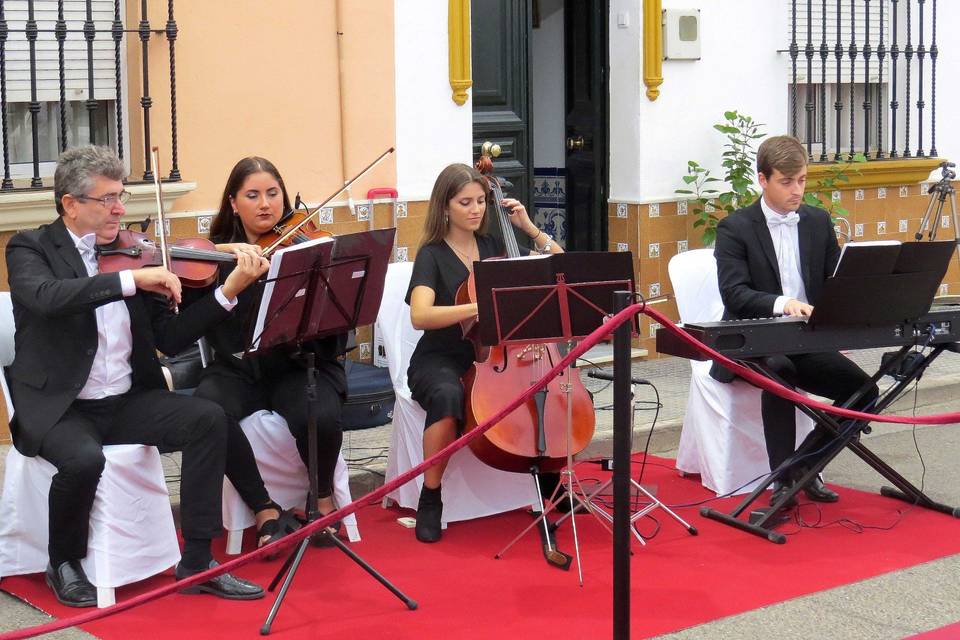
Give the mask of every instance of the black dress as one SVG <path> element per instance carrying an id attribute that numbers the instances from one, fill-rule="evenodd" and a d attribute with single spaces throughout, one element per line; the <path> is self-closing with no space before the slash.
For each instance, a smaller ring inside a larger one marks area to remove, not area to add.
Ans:
<path id="1" fill-rule="evenodd" d="M 195 395 L 217 402 L 224 408 L 230 423 L 225 476 L 231 481 L 246 504 L 255 511 L 269 501 L 248 441 L 239 426 L 239 421 L 258 410 L 269 409 L 283 416 L 296 442 L 299 454 L 306 466 L 308 460 L 307 405 L 305 393 L 306 371 L 304 363 L 293 357 L 292 350 L 274 349 L 261 355 L 242 359 L 234 355 L 244 351 L 250 313 L 259 301 L 262 287 L 255 284 L 238 294 L 238 303 L 229 318 L 207 333 L 205 337 L 214 354 L 214 361 L 204 369 Z M 304 346 L 316 354 L 318 409 L 317 423 L 318 497 L 326 497 L 332 493 L 334 471 L 342 441 L 341 410 L 346 394 L 346 377 L 340 357 L 345 351 L 346 333 L 321 339 Z M 230 270 L 221 266 L 220 283 L 224 282 Z"/>
<path id="2" fill-rule="evenodd" d="M 461 378 L 474 362 L 473 344 L 463 338 L 461 328 L 459 323 L 440 329 L 425 330 L 411 358 L 407 373 L 411 395 L 426 411 L 426 427 L 444 418 L 453 417 L 458 421 L 458 431 L 462 428 L 464 396 Z M 449 245 L 443 241 L 423 246 L 417 253 L 406 300 L 409 305 L 412 291 L 416 286 L 425 286 L 435 291 L 435 306 L 455 306 L 456 292 L 469 275 L 469 271 Z M 491 236 L 476 235 L 480 260 L 504 254 L 503 248 L 499 241 Z"/>

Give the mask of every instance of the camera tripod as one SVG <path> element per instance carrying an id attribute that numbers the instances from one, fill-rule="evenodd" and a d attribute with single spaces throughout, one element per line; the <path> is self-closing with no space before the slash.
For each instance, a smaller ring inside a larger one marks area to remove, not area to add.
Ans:
<path id="1" fill-rule="evenodd" d="M 927 208 L 921 221 L 919 228 L 914 237 L 918 241 L 922 240 L 926 230 L 927 240 L 935 241 L 945 215 L 944 206 L 949 198 L 950 209 L 949 213 L 954 232 L 955 242 L 960 245 L 960 231 L 958 231 L 958 223 L 955 190 L 951 182 L 958 176 L 953 169 L 954 162 L 940 162 L 941 174 L 940 180 L 929 187 L 928 192 L 930 196 Z M 957 253 L 957 260 L 960 265 L 960 253 Z"/>

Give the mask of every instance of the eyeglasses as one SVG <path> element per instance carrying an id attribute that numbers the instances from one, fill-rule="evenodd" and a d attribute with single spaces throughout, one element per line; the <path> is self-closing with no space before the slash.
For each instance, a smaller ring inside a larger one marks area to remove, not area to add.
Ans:
<path id="1" fill-rule="evenodd" d="M 112 207 L 118 203 L 124 204 L 128 202 L 131 194 L 125 190 L 124 190 L 119 193 L 114 193 L 106 194 L 105 196 L 97 198 L 85 195 L 79 195 L 73 196 L 79 200 L 83 200 L 96 201 L 106 208 Z"/>

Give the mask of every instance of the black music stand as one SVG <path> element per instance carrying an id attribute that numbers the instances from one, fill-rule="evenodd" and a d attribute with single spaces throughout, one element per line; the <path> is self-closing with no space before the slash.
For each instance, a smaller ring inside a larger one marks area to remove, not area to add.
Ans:
<path id="1" fill-rule="evenodd" d="M 613 314 L 613 293 L 618 290 L 634 288 L 631 253 L 567 253 L 526 259 L 479 262 L 474 263 L 477 296 L 479 337 L 483 345 L 505 349 L 534 342 L 569 342 L 586 336 Z M 561 485 L 555 489 L 549 509 L 544 506 L 538 480 L 540 465 L 535 463 L 530 470 L 535 482 L 541 514 L 497 554 L 498 559 L 526 533 L 542 523 L 545 555 L 551 564 L 565 568 L 569 567 L 569 557 L 554 549 L 546 517 L 556 506 L 556 497 Z M 594 505 L 579 496 L 586 495 L 574 474 L 570 444 L 572 424 L 571 384 L 567 383 L 567 463 L 564 472 L 571 514 L 579 507 L 588 510 L 609 530 L 605 521 L 599 518 Z M 534 396 L 538 424 L 537 433 L 531 434 L 537 444 L 537 450 L 545 455 L 547 443 L 543 424 L 547 390 L 543 389 Z M 575 517 L 572 522 L 580 583 L 583 582 Z M 572 367 L 566 375 L 572 375 Z"/>
<path id="2" fill-rule="evenodd" d="M 836 275 L 825 282 L 821 298 L 808 321 L 812 341 L 818 328 L 839 325 L 897 326 L 905 322 L 908 327 L 929 310 L 935 293 L 945 274 L 955 246 L 953 241 L 923 243 L 913 242 L 890 246 L 862 246 L 851 261 L 844 256 L 837 268 Z M 839 420 L 826 413 L 800 404 L 798 408 L 813 419 L 831 438 L 830 444 L 815 451 L 816 444 L 807 439 L 788 460 L 775 470 L 729 514 L 706 507 L 700 508 L 701 515 L 759 536 L 778 544 L 785 544 L 786 536 L 774 530 L 781 519 L 781 512 L 801 489 L 817 475 L 846 447 L 893 484 L 897 488 L 882 487 L 881 494 L 960 518 L 960 509 L 935 502 L 865 446 L 859 439 L 860 432 L 870 432 L 866 421 Z M 898 383 L 881 394 L 869 410 L 878 414 L 895 401 L 944 350 L 960 352 L 957 343 L 938 344 L 927 354 L 913 359 L 903 367 L 908 355 L 915 346 L 929 347 L 938 328 L 931 326 L 917 332 L 914 343 L 906 345 L 885 361 L 869 381 L 842 404 L 843 409 L 855 406 L 882 377 L 899 370 Z M 747 521 L 739 518 L 766 489 L 792 466 L 804 460 L 807 471 L 771 508 L 755 509 Z M 760 361 L 748 360 L 743 363 L 783 385 L 787 383 Z"/>
<path id="3" fill-rule="evenodd" d="M 392 246 L 395 228 L 341 236 L 333 240 L 321 240 L 279 251 L 274 255 L 250 336 L 249 346 L 244 355 L 255 354 L 277 347 L 294 346 L 307 365 L 306 397 L 308 405 L 308 471 L 310 482 L 306 507 L 307 523 L 313 522 L 320 517 L 316 509 L 317 487 L 316 417 L 317 411 L 315 352 L 303 348 L 306 343 L 322 337 L 342 333 L 374 320 L 382 297 L 386 268 Z M 283 578 L 281 588 L 260 631 L 261 635 L 267 635 L 304 556 L 311 537 L 307 536 L 291 552 L 269 586 L 271 592 Z M 327 528 L 318 533 L 343 552 L 412 609 L 418 604 L 404 594 L 354 552 Z"/>

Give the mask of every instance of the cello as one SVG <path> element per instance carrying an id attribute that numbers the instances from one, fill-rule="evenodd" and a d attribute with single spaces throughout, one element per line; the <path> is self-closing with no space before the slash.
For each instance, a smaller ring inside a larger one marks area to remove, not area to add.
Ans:
<path id="1" fill-rule="evenodd" d="M 567 463 L 568 457 L 580 452 L 590 443 L 595 429 L 595 415 L 592 399 L 581 381 L 577 370 L 569 368 L 549 382 L 546 387 L 469 445 L 476 456 L 485 463 L 500 470 L 516 472 L 560 471 Z M 465 397 L 464 431 L 470 431 L 499 411 L 504 400 L 529 387 L 538 380 L 562 358 L 555 343 L 528 343 L 477 350 L 479 359 L 463 377 Z M 508 213 L 500 204 L 504 197 L 499 179 L 493 175 L 493 165 L 488 153 L 483 153 L 476 167 L 488 182 L 494 217 L 503 237 L 507 259 L 520 258 L 521 254 Z M 457 304 L 476 303 L 476 293 L 473 271 L 457 292 Z M 479 347 L 473 327 L 464 326 L 467 336 Z"/>

